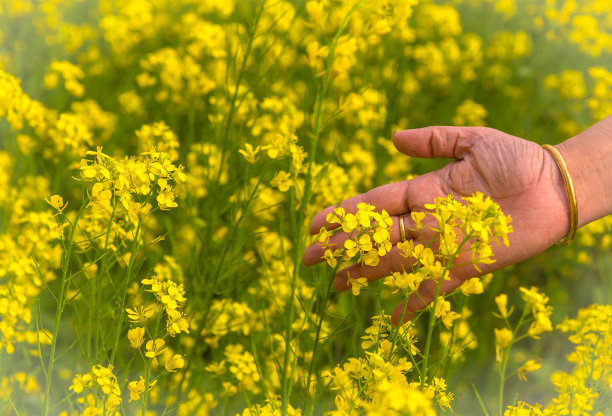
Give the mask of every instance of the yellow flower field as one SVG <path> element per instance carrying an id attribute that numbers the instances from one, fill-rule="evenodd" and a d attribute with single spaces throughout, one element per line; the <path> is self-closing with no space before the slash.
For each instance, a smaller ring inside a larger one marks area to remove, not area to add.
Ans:
<path id="1" fill-rule="evenodd" d="M 507 246 L 515 223 L 490 196 L 478 192 L 464 199 L 449 196 L 429 201 L 427 213 L 412 213 L 413 234 L 431 239 L 427 245 L 408 240 L 395 245 L 413 267 L 375 281 L 348 275 L 346 293 L 334 290 L 334 273 L 347 264 L 374 267 L 391 251 L 393 219 L 385 210 L 363 202 L 353 212 L 331 207 L 324 228 L 310 236 L 310 225 L 315 213 L 378 185 L 410 179 L 444 166 L 449 160 L 411 158 L 395 150 L 391 138 L 393 131 L 432 125 L 487 126 L 540 143 L 559 143 L 612 113 L 612 0 L 0 0 L 0 416 L 9 415 L 190 415 L 455 415 L 459 416 L 612 415 L 612 217 L 606 217 L 582 228 L 569 248 L 553 247 L 531 260 L 471 278 L 448 294 L 440 289 L 459 260 L 476 268 L 495 262 L 492 247 Z M 434 288 L 433 302 L 400 325 L 390 316 L 396 304 L 416 293 L 422 283 Z M 320 247 L 322 264 L 306 267 L 303 251 L 313 243 Z"/>

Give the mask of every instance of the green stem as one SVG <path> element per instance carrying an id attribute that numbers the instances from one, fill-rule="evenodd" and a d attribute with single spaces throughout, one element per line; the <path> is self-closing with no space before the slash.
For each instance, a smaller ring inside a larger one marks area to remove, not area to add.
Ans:
<path id="1" fill-rule="evenodd" d="M 510 345 L 508 348 L 502 351 L 502 360 L 500 372 L 500 383 L 498 397 L 498 416 L 501 416 L 503 411 L 503 401 L 505 382 L 505 376 L 507 365 L 509 355 Z"/>
<path id="2" fill-rule="evenodd" d="M 109 361 L 112 365 L 114 361 L 115 356 L 118 349 L 120 339 L 122 332 L 122 326 L 124 318 L 125 301 L 126 299 L 128 286 L 131 279 L 132 271 L 136 255 L 139 245 L 139 238 L 142 219 L 139 219 L 135 233 L 127 271 L 123 284 L 121 296 L 121 300 L 117 314 L 117 320 L 118 318 L 115 334 L 115 338 Z"/>
<path id="3" fill-rule="evenodd" d="M 428 372 L 428 362 L 434 326 L 436 320 L 435 311 L 439 296 L 442 283 L 449 272 L 455 258 L 456 258 L 464 244 L 470 239 L 470 235 L 466 235 L 446 264 L 442 274 L 436 286 L 436 292 L 433 301 L 429 318 L 427 334 L 423 360 L 421 382 L 421 389 L 423 389 L 427 380 Z"/>
<path id="4" fill-rule="evenodd" d="M 142 351 L 139 349 L 142 358 L 146 368 L 145 374 L 142 407 L 142 415 L 146 415 L 147 411 L 148 396 L 149 388 L 149 383 L 151 367 L 151 361 L 147 362 L 146 358 L 142 355 Z M 151 338 L 153 338 L 154 343 L 159 334 L 159 326 L 161 321 L 162 315 L 161 310 L 158 314 L 155 326 L 155 336 Z M 155 361 L 155 357 L 151 359 Z"/>
<path id="5" fill-rule="evenodd" d="M 333 281 L 333 277 L 336 273 L 337 267 L 332 270 L 332 274 L 327 280 L 328 282 L 321 309 L 318 319 L 315 340 L 313 348 L 311 361 L 309 367 L 307 383 L 306 389 L 306 393 L 308 396 L 310 389 L 312 372 L 320 337 L 320 333 L 323 321 L 324 321 L 324 315 L 327 308 L 327 301 L 328 301 Z"/>
<path id="6" fill-rule="evenodd" d="M 472 384 L 472 387 L 479 403 L 485 415 L 485 416 L 489 416 L 483 401 L 474 384 Z"/>
<path id="7" fill-rule="evenodd" d="M 83 202 L 75 218 L 65 250 L 65 255 L 63 261 L 62 275 L 60 282 L 60 290 L 58 298 L 53 335 L 51 343 L 51 348 L 48 366 L 46 373 L 46 383 L 43 404 L 43 415 L 47 416 L 49 411 L 49 396 L 55 360 L 55 354 L 61 317 L 66 303 L 66 299 L 70 281 L 68 277 L 68 270 L 72 251 L 72 247 L 75 233 L 77 228 L 77 224 L 85 208 L 85 203 Z"/>

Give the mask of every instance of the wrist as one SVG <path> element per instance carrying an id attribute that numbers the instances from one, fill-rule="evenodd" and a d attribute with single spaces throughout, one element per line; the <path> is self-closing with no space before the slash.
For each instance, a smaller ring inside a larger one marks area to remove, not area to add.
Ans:
<path id="1" fill-rule="evenodd" d="M 550 154 L 554 161 L 561 175 L 565 189 L 565 194 L 567 201 L 567 206 L 569 214 L 569 223 L 568 230 L 564 237 L 556 243 L 562 246 L 568 246 L 573 240 L 577 230 L 578 223 L 577 219 L 578 215 L 578 211 L 576 194 L 574 184 L 566 163 L 560 152 L 553 146 L 548 144 L 545 144 L 541 147 Z M 559 187 L 559 182 L 557 179 L 557 190 Z"/>
<path id="2" fill-rule="evenodd" d="M 610 186 L 612 182 L 612 170 L 610 166 L 612 159 L 612 116 L 579 134 L 555 146 L 564 159 L 574 184 L 578 209 L 578 228 L 611 213 L 612 213 L 612 190 Z"/>

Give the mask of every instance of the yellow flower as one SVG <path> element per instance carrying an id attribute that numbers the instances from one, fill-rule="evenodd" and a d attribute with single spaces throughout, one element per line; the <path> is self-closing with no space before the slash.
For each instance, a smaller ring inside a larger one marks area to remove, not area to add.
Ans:
<path id="1" fill-rule="evenodd" d="M 130 344 L 133 348 L 137 349 L 141 346 L 144 341 L 145 328 L 143 327 L 137 327 L 128 331 L 128 338 L 130 342 Z"/>
<path id="2" fill-rule="evenodd" d="M 49 198 L 50 199 L 45 199 L 45 200 L 50 206 L 54 208 L 60 213 L 65 209 L 68 204 L 67 201 L 65 205 L 64 206 L 63 198 L 58 195 L 54 195 Z"/>
<path id="3" fill-rule="evenodd" d="M 172 358 L 166 361 L 165 366 L 166 370 L 169 372 L 175 372 L 179 369 L 183 368 L 185 364 L 184 358 L 180 355 L 179 354 L 175 354 Z"/>
<path id="4" fill-rule="evenodd" d="M 496 360 L 500 362 L 502 358 L 501 351 L 511 344 L 513 337 L 513 333 L 507 328 L 503 328 L 501 329 L 494 329 L 495 336 L 496 342 Z"/>
<path id="5" fill-rule="evenodd" d="M 292 181 L 290 173 L 280 170 L 282 171 L 277 172 L 270 182 L 271 186 L 279 189 L 279 191 L 284 192 L 288 191 L 292 185 Z"/>
<path id="6" fill-rule="evenodd" d="M 527 381 L 527 379 L 525 375 L 526 372 L 530 372 L 535 371 L 541 368 L 541 364 L 533 360 L 529 360 L 517 370 L 517 375 L 520 380 Z"/>
<path id="7" fill-rule="evenodd" d="M 78 374 L 74 377 L 71 387 L 70 385 L 70 389 L 74 391 L 75 393 L 79 393 L 83 391 L 84 387 L 86 387 L 91 386 L 92 380 L 91 374 L 87 374 L 83 375 Z"/>
<path id="8" fill-rule="evenodd" d="M 128 388 L 130 392 L 130 398 L 129 402 L 140 399 L 140 394 L 144 393 L 144 379 L 141 375 L 139 380 L 128 383 Z M 157 380 L 155 380 L 149 384 L 149 392 L 152 387 L 156 384 Z"/>
<path id="9" fill-rule="evenodd" d="M 444 299 L 440 298 L 438 300 L 436 304 L 435 311 L 435 317 L 439 318 L 443 318 L 450 310 L 451 306 L 450 302 Z"/>
<path id="10" fill-rule="evenodd" d="M 127 308 L 128 317 L 132 322 L 136 323 L 140 323 L 145 321 L 153 315 L 155 311 L 153 306 L 149 306 L 145 307 L 141 305 L 136 305 L 133 309 Z"/>
<path id="11" fill-rule="evenodd" d="M 483 284 L 479 278 L 475 277 L 469 279 L 462 284 L 459 288 L 463 294 L 467 296 L 471 294 L 478 294 L 483 293 L 484 289 Z"/>
<path id="12" fill-rule="evenodd" d="M 367 278 L 365 277 L 355 278 L 351 278 L 349 275 L 348 280 L 348 284 L 351 288 L 351 290 L 354 296 L 358 296 L 360 293 L 361 288 L 365 287 L 368 285 Z"/>
<path id="13" fill-rule="evenodd" d="M 145 356 L 149 358 L 153 358 L 155 361 L 155 357 L 160 355 L 166 351 L 167 347 L 165 347 L 165 341 L 159 338 L 154 341 L 153 340 L 149 340 L 146 345 L 146 349 Z"/>
<path id="14" fill-rule="evenodd" d="M 342 225 L 343 232 L 350 233 L 357 228 L 358 223 L 357 222 L 357 217 L 353 214 L 349 213 L 343 218 Z"/>
<path id="15" fill-rule="evenodd" d="M 333 252 L 333 251 L 329 249 L 324 252 L 324 257 L 330 267 L 336 267 L 337 265 L 337 260 L 335 256 L 335 252 Z"/>
<path id="16" fill-rule="evenodd" d="M 185 318 L 183 314 L 175 309 L 171 309 L 167 308 L 166 310 L 168 317 L 166 323 L 166 329 L 169 335 L 173 337 L 177 334 L 182 332 L 189 333 L 189 323 Z"/>
<path id="17" fill-rule="evenodd" d="M 413 220 L 415 224 L 415 229 L 418 230 L 422 230 L 423 226 L 423 221 L 426 215 L 426 213 L 425 212 L 421 212 L 415 211 L 416 212 L 411 212 L 411 217 Z"/>
<path id="18" fill-rule="evenodd" d="M 500 312 L 500 315 L 494 313 L 494 315 L 503 319 L 509 317 L 512 313 L 514 309 L 512 306 L 509 311 L 507 308 L 507 295 L 505 294 L 501 294 L 495 297 L 495 302 L 497 305 Z"/>
<path id="19" fill-rule="evenodd" d="M 258 154 L 261 149 L 262 151 L 262 146 L 258 146 L 255 148 L 250 144 L 249 143 L 245 143 L 245 149 L 239 149 L 238 152 L 244 156 L 244 157 L 249 163 L 254 164 L 258 159 Z"/>

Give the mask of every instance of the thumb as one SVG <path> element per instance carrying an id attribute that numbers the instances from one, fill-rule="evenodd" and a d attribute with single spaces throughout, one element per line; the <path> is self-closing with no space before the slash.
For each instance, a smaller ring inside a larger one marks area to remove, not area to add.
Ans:
<path id="1" fill-rule="evenodd" d="M 429 127 L 399 131 L 393 133 L 393 140 L 394 144 L 399 151 L 412 157 L 431 158 L 440 157 L 445 158 L 462 159 L 463 156 L 479 136 L 483 137 L 482 130 L 487 128 L 477 127 L 460 127 L 433 126 Z"/>

